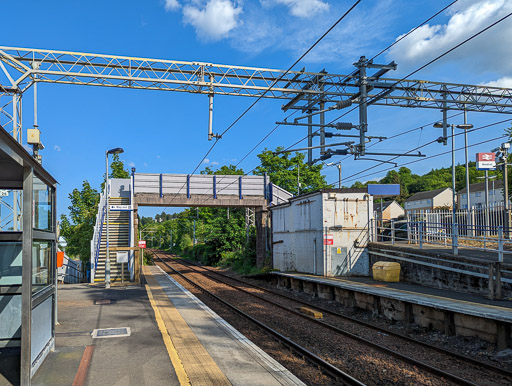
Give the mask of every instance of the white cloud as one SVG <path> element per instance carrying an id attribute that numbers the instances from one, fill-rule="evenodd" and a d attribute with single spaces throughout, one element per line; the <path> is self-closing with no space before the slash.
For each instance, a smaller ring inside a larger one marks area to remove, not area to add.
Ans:
<path id="1" fill-rule="evenodd" d="M 195 28 L 197 36 L 202 40 L 207 41 L 216 41 L 227 37 L 230 32 L 241 24 L 240 15 L 242 12 L 242 6 L 236 6 L 231 0 L 209 0 L 206 4 L 200 5 L 196 2 L 192 2 L 183 7 L 183 17 L 185 24 L 190 24 Z"/>
<path id="2" fill-rule="evenodd" d="M 143 165 L 145 166 L 143 167 L 148 167 L 148 165 L 145 161 Z"/>
<path id="3" fill-rule="evenodd" d="M 320 0 L 260 0 L 263 6 L 267 6 L 271 5 L 276 4 L 284 5 L 288 7 L 291 14 L 296 17 L 303 18 L 309 18 L 319 13 L 324 12 L 329 10 L 329 4 L 324 1 Z"/>
<path id="4" fill-rule="evenodd" d="M 157 155 L 156 158 L 159 159 L 162 157 L 159 155 Z"/>
<path id="5" fill-rule="evenodd" d="M 132 161 L 131 160 L 128 164 L 129 167 L 135 167 L 136 166 L 134 162 Z"/>
<path id="6" fill-rule="evenodd" d="M 331 2 L 329 6 L 329 12 L 324 12 L 312 22 L 308 19 L 293 16 L 286 9 L 280 10 L 276 5 L 278 0 L 260 0 L 263 7 L 248 6 L 244 8 L 244 22 L 230 38 L 233 48 L 255 55 L 264 50 L 271 51 L 282 51 L 290 53 L 292 58 L 296 58 L 303 54 L 348 8 L 347 4 L 343 2 Z M 374 47 L 388 44 L 394 37 L 391 33 L 392 25 L 396 16 L 392 0 L 382 0 L 369 7 L 357 8 L 341 23 L 334 28 L 304 59 L 303 63 L 322 63 L 322 65 L 329 63 L 352 63 L 358 60 L 359 56 L 367 52 L 375 52 Z M 365 31 L 361 34 L 361 25 L 365 25 Z M 386 19 L 388 23 L 383 23 L 381 19 Z"/>
<path id="7" fill-rule="evenodd" d="M 211 164 L 213 166 L 219 165 L 219 162 L 215 161 L 212 161 Z"/>
<path id="8" fill-rule="evenodd" d="M 451 11 L 449 20 L 446 24 L 430 25 L 424 25 L 393 47 L 388 54 L 389 59 L 396 60 L 400 67 L 411 68 L 425 63 L 448 50 L 478 32 L 490 25 L 512 11 L 512 2 L 504 0 L 461 0 Z M 473 71 L 491 71 L 502 73 L 512 71 L 512 46 L 509 41 L 512 34 L 512 23 L 506 20 L 488 30 L 479 36 L 458 48 L 443 58 L 441 62 L 453 61 L 460 65 L 464 62 Z"/>
<path id="9" fill-rule="evenodd" d="M 180 8 L 181 6 L 178 0 L 165 0 L 165 4 L 164 6 L 166 11 L 174 11 Z"/>
<path id="10" fill-rule="evenodd" d="M 207 158 L 206 158 L 202 161 L 203 164 L 207 164 L 211 161 Z"/>
<path id="11" fill-rule="evenodd" d="M 508 88 L 512 88 L 512 77 L 508 77 L 506 76 L 494 81 L 491 81 L 486 83 L 482 83 L 483 86 L 495 87 Z"/>
<path id="12" fill-rule="evenodd" d="M 54 150 L 58 152 L 62 151 L 61 150 L 61 147 L 57 145 L 54 145 Z"/>

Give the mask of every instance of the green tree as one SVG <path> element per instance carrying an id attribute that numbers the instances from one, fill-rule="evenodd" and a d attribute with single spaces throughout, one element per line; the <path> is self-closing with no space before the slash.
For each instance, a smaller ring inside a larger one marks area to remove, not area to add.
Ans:
<path id="1" fill-rule="evenodd" d="M 99 194 L 97 190 L 92 188 L 88 181 L 84 181 L 81 190 L 75 188 L 68 196 L 71 202 L 71 206 L 68 206 L 69 212 L 69 218 L 65 215 L 61 215 L 60 231 L 67 243 L 66 252 L 69 256 L 78 257 L 84 262 L 89 260 L 90 256 L 90 241 L 92 238 L 99 200 Z"/>
<path id="2" fill-rule="evenodd" d="M 310 166 L 304 162 L 305 155 L 297 152 L 292 156 L 290 152 L 287 152 L 276 155 L 275 153 L 285 150 L 283 147 L 278 147 L 274 152 L 266 149 L 258 155 L 261 165 L 256 168 L 254 172 L 255 175 L 262 175 L 266 172 L 272 182 L 291 193 L 298 194 L 298 182 L 300 182 L 300 193 L 305 193 L 324 188 L 328 186 L 325 179 L 321 172 L 323 164 L 316 164 Z"/>

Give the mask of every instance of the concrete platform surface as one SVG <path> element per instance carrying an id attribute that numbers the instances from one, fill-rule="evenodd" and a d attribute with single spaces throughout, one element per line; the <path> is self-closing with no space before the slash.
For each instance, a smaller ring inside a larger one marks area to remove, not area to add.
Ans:
<path id="1" fill-rule="evenodd" d="M 50 353 L 33 378 L 33 385 L 72 385 L 87 347 L 92 346 L 93 351 L 83 384 L 92 385 L 179 385 L 178 381 L 156 322 L 145 288 L 140 286 L 114 287 L 107 289 L 86 284 L 60 285 L 58 289 L 58 320 L 60 324 L 56 328 L 56 350 Z M 120 328 L 129 326 L 131 335 L 127 337 L 117 337 L 92 339 L 91 332 L 96 328 Z M 94 305 L 95 300 L 106 301 L 110 299 L 113 303 Z"/>
<path id="2" fill-rule="evenodd" d="M 438 309 L 454 311 L 465 314 L 496 320 L 508 322 L 512 322 L 512 300 L 490 300 L 480 296 L 439 289 L 431 288 L 413 284 L 403 283 L 397 283 L 379 282 L 367 277 L 323 277 L 307 274 L 274 272 L 273 274 L 290 277 L 313 282 L 322 283 L 327 283 L 342 288 L 364 293 L 403 301 L 414 304 L 422 305 Z"/>
<path id="3" fill-rule="evenodd" d="M 181 385 L 185 384 L 200 385 L 304 385 L 301 381 L 236 330 L 157 266 L 144 267 L 147 285 L 116 286 L 109 289 L 83 284 L 58 286 L 58 314 L 59 324 L 56 329 L 56 350 L 50 353 L 33 378 L 33 385 Z M 130 335 L 122 337 L 94 338 L 92 332 L 98 328 L 130 328 Z"/>

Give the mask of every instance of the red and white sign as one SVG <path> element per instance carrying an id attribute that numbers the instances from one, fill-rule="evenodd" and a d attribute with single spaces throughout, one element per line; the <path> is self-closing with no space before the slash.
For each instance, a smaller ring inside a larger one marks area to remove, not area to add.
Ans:
<path id="1" fill-rule="evenodd" d="M 324 245 L 333 245 L 334 237 L 332 234 L 328 234 L 324 235 Z"/>
<path id="2" fill-rule="evenodd" d="M 138 247 L 141 248 L 146 248 L 146 241 L 144 240 L 139 240 L 138 243 Z"/>
<path id="3" fill-rule="evenodd" d="M 476 161 L 476 169 L 479 170 L 494 170 L 496 169 L 496 165 L 495 154 L 493 153 L 477 153 L 476 156 L 477 156 Z"/>

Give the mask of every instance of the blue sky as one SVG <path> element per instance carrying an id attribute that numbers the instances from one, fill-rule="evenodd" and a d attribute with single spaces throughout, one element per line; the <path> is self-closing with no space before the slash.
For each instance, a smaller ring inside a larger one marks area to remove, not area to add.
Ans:
<path id="1" fill-rule="evenodd" d="M 344 0 L 151 0 L 23 1 L 2 1 L 2 27 L 0 45 L 75 51 L 284 69 L 288 68 L 353 2 Z M 126 152 L 121 157 L 128 167 L 135 166 L 138 172 L 159 173 L 190 173 L 211 145 L 207 140 L 208 100 L 206 96 L 181 93 L 44 84 L 39 87 L 39 124 L 45 149 L 42 153 L 44 166 L 59 180 L 58 213 L 67 213 L 68 194 L 85 180 L 98 187 L 104 172 L 104 150 L 121 145 Z M 329 72 L 347 74 L 361 55 L 372 56 L 452 1 L 388 0 L 364 0 L 295 69 L 318 71 L 324 68 Z M 445 12 L 379 57 L 380 62 L 395 60 L 399 68 L 388 76 L 396 78 L 405 75 L 466 38 L 512 11 L 512 2 L 504 0 L 460 0 Z M 512 17 L 414 76 L 415 79 L 512 87 Z M 282 101 L 262 100 L 220 141 L 204 164 L 214 166 L 236 163 L 286 115 L 281 110 Z M 369 111 L 369 135 L 388 136 L 439 120 L 442 114 L 437 110 L 372 107 Z M 247 97 L 215 97 L 214 132 L 221 132 L 254 100 Z M 442 133 L 429 125 L 424 128 L 375 146 L 374 151 L 403 152 L 438 137 Z M 266 147 L 289 146 L 306 134 L 305 128 L 281 127 L 238 166 L 248 171 L 258 165 L 256 154 Z M 389 165 L 374 168 L 371 175 L 350 176 L 363 169 L 377 165 L 372 161 L 355 161 L 349 158 L 343 161 L 344 184 L 351 185 L 356 179 L 365 180 L 383 177 Z M 408 166 L 417 174 L 450 164 L 450 154 Z M 469 134 L 470 144 L 499 136 L 510 122 Z M 477 127 L 509 118 L 498 114 L 468 113 L 468 121 Z M 30 89 L 24 99 L 24 129 L 32 126 L 32 95 Z M 469 150 L 471 160 L 477 151 L 489 151 L 501 141 L 495 141 Z M 425 154 L 432 155 L 450 149 L 437 144 L 421 149 Z M 328 182 L 337 181 L 337 168 L 325 167 Z M 163 209 L 146 207 L 141 214 L 151 215 Z M 357 122 L 357 111 L 342 120 Z M 464 162 L 463 151 L 458 151 L 457 162 Z M 458 116 L 449 123 L 462 123 L 462 117 Z M 457 146 L 464 144 L 462 138 L 457 136 Z M 412 159 L 400 158 L 399 165 Z M 339 161 L 342 157 L 333 157 L 329 162 Z"/>

